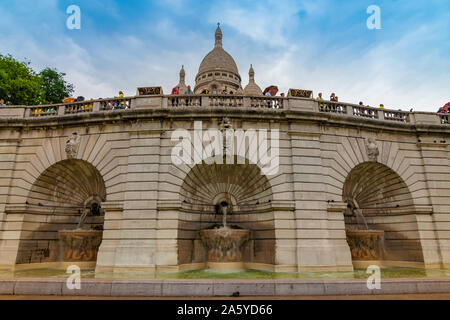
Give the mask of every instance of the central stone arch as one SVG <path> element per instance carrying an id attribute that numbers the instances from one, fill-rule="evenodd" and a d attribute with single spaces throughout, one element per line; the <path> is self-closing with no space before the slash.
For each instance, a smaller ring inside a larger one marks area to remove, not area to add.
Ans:
<path id="1" fill-rule="evenodd" d="M 272 188 L 268 179 L 257 165 L 247 162 L 243 164 L 209 164 L 205 162 L 199 163 L 192 167 L 184 179 L 180 191 L 181 208 L 178 235 L 178 265 L 206 263 L 206 251 L 200 239 L 199 231 L 221 225 L 222 215 L 218 213 L 218 204 L 225 199 L 231 206 L 231 212 L 228 216 L 228 224 L 239 228 L 251 230 L 250 239 L 245 246 L 243 252 L 243 262 L 250 268 L 259 268 L 275 264 L 275 232 L 274 215 L 271 205 L 273 199 L 272 194 Z"/>
<path id="2" fill-rule="evenodd" d="M 37 178 L 28 194 L 19 245 L 15 264 L 59 262 L 63 260 L 62 244 L 59 239 L 58 230 L 73 230 L 77 228 L 81 216 L 87 209 L 91 210 L 86 220 L 85 229 L 103 230 L 103 223 L 104 219 L 101 209 L 101 203 L 106 200 L 106 189 L 104 181 L 99 171 L 87 161 L 75 159 L 66 159 L 58 162 L 49 167 Z"/>

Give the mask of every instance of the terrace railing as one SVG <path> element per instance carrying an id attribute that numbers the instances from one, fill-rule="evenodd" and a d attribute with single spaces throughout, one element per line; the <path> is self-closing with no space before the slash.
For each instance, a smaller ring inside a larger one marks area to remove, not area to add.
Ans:
<path id="1" fill-rule="evenodd" d="M 372 107 L 364 106 L 352 106 L 352 112 L 353 116 L 358 117 L 360 117 L 372 119 L 379 119 L 379 113 L 377 109 Z"/>
<path id="2" fill-rule="evenodd" d="M 71 114 L 86 113 L 93 112 L 93 101 L 79 101 L 81 102 L 76 102 L 68 104 L 64 104 L 64 114 Z"/>
<path id="3" fill-rule="evenodd" d="M 450 114 L 439 114 L 441 124 L 450 124 Z"/>
<path id="4" fill-rule="evenodd" d="M 53 105 L 51 106 L 44 106 L 34 107 L 30 108 L 30 116 L 35 117 L 41 117 L 54 116 L 58 114 L 58 107 Z"/>
<path id="5" fill-rule="evenodd" d="M 243 107 L 244 105 L 243 96 L 231 95 L 208 95 L 209 101 L 209 105 L 213 107 Z"/>
<path id="6" fill-rule="evenodd" d="M 342 103 L 338 102 L 327 101 L 323 100 L 319 100 L 318 102 L 319 106 L 319 110 L 320 112 L 324 112 L 340 114 L 347 114 L 347 110 L 348 108 L 347 104 Z"/>
<path id="7" fill-rule="evenodd" d="M 102 99 L 100 102 L 100 110 L 104 111 L 115 110 L 122 110 L 129 109 L 131 108 L 131 104 L 132 98 L 115 98 L 113 99 Z"/>
<path id="8" fill-rule="evenodd" d="M 410 120 L 409 115 L 410 113 L 406 111 L 386 110 L 372 107 L 368 106 L 363 106 L 345 103 L 320 100 L 317 100 L 319 112 L 335 113 L 336 114 L 372 119 L 392 121 L 408 123 Z"/>
<path id="9" fill-rule="evenodd" d="M 196 95 L 172 95 L 167 97 L 167 105 L 170 107 L 197 107 L 202 106 L 202 96 Z"/>
<path id="10" fill-rule="evenodd" d="M 285 98 L 275 97 L 250 97 L 250 107 L 259 108 L 280 109 L 284 109 L 284 104 Z"/>
<path id="11" fill-rule="evenodd" d="M 384 120 L 387 120 L 401 122 L 405 122 L 405 123 L 409 122 L 409 112 L 404 111 L 384 110 L 383 109 Z"/>
<path id="12" fill-rule="evenodd" d="M 62 104 L 22 107 L 24 117 L 29 118 L 49 117 L 90 113 L 97 112 L 115 112 L 144 107 L 154 108 L 163 107 L 175 108 L 180 107 L 241 107 L 246 108 L 306 110 L 314 112 L 329 113 L 352 118 L 362 118 L 374 120 L 390 121 L 402 123 L 434 122 L 436 124 L 450 124 L 450 114 L 439 114 L 383 109 L 340 102 L 293 97 L 276 97 L 233 95 L 145 95 L 132 97 L 100 99 Z M 8 113 L 19 118 L 21 113 L 9 106 L 10 112 L 5 107 L 0 116 L 7 117 Z"/>

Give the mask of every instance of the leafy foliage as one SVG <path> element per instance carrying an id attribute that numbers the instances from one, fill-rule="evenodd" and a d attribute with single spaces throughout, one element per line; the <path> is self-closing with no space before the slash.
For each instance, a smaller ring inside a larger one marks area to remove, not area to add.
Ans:
<path id="1" fill-rule="evenodd" d="M 10 55 L 4 56 L 0 54 L 0 99 L 4 99 L 7 105 L 35 105 L 55 103 L 60 103 L 62 99 L 72 94 L 74 90 L 73 85 L 64 80 L 65 73 L 58 73 L 55 69 L 47 68 L 43 70 L 38 74 L 30 67 L 31 62 L 27 61 L 23 62 L 18 61 Z"/>
<path id="2" fill-rule="evenodd" d="M 42 70 L 39 75 L 43 81 L 43 86 L 45 103 L 52 104 L 61 103 L 62 99 L 69 96 L 74 92 L 74 88 L 72 84 L 66 82 L 64 78 L 65 73 L 60 73 L 55 69 L 47 68 Z"/>
<path id="3" fill-rule="evenodd" d="M 6 56 L 0 55 L 0 95 L 1 99 L 4 99 L 6 104 L 19 105 L 27 105 L 40 104 L 44 102 L 43 98 L 44 94 L 43 89 L 43 80 L 30 68 L 30 62 L 21 62 L 17 61 L 10 55 Z"/>

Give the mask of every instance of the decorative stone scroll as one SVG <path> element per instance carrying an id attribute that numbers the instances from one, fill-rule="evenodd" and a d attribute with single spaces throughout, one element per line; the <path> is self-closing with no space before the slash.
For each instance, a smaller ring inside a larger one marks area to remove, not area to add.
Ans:
<path id="1" fill-rule="evenodd" d="M 68 159 L 72 159 L 76 157 L 78 150 L 80 142 L 80 136 L 76 133 L 78 132 L 74 132 L 67 142 L 66 141 L 65 151 Z"/>
<path id="2" fill-rule="evenodd" d="M 163 90 L 162 87 L 138 87 L 137 89 L 137 93 L 139 96 L 146 95 L 161 95 L 163 94 Z"/>
<path id="3" fill-rule="evenodd" d="M 313 98 L 313 91 L 311 90 L 293 89 L 289 89 L 288 96 L 289 97 L 294 97 L 309 98 Z"/>

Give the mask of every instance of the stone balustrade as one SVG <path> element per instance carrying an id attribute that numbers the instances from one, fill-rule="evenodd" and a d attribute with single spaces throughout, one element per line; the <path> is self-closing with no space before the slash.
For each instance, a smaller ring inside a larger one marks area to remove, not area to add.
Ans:
<path id="1" fill-rule="evenodd" d="M 343 117 L 364 118 L 374 120 L 414 124 L 419 123 L 440 125 L 450 125 L 450 114 L 439 114 L 427 112 L 412 112 L 396 110 L 382 109 L 341 102 L 292 97 L 276 97 L 233 95 L 154 95 L 152 96 L 141 96 L 101 99 L 61 104 L 34 106 L 9 106 L 0 108 L 0 118 L 33 118 L 66 116 L 86 113 L 107 112 L 117 112 L 139 108 L 206 107 L 217 107 L 270 109 L 275 112 L 279 109 L 297 111 L 303 111 L 335 114 Z"/>
<path id="2" fill-rule="evenodd" d="M 354 104 L 321 100 L 317 100 L 319 112 L 325 112 L 357 117 L 372 119 L 394 121 L 408 123 L 410 122 L 409 112 L 405 111 L 395 110 L 381 109 L 368 106 L 362 106 Z"/>
<path id="3" fill-rule="evenodd" d="M 209 106 L 214 107 L 244 107 L 244 101 L 243 96 L 235 95 L 210 95 L 209 97 L 208 95 L 209 101 Z"/>
<path id="4" fill-rule="evenodd" d="M 131 104 L 132 98 L 115 98 L 113 99 L 103 99 L 99 101 L 100 105 L 100 109 L 101 111 L 120 110 L 130 109 L 131 108 Z"/>
<path id="5" fill-rule="evenodd" d="M 81 102 L 76 102 L 68 104 L 64 104 L 63 106 L 64 114 L 73 114 L 84 113 L 93 112 L 93 102 L 91 101 L 83 101 Z"/>
<path id="6" fill-rule="evenodd" d="M 284 109 L 284 104 L 285 98 L 277 97 L 274 98 L 265 96 L 263 97 L 250 97 L 250 107 L 261 108 Z"/>
<path id="7" fill-rule="evenodd" d="M 347 114 L 347 110 L 351 109 L 350 108 L 347 104 L 343 103 L 327 101 L 319 100 L 318 103 L 319 111 L 322 112 L 327 112 L 339 114 Z"/>
<path id="8" fill-rule="evenodd" d="M 167 103 L 168 107 L 197 107 L 202 106 L 202 96 L 198 95 L 172 95 L 174 96 L 167 97 Z"/>
<path id="9" fill-rule="evenodd" d="M 59 106 L 58 105 L 54 106 L 50 106 L 52 105 L 48 106 L 33 107 L 29 109 L 29 115 L 33 117 L 40 117 L 53 116 L 58 114 L 58 110 Z"/>
<path id="10" fill-rule="evenodd" d="M 450 115 L 448 114 L 439 114 L 441 124 L 450 124 Z"/>
<path id="11" fill-rule="evenodd" d="M 385 120 L 395 121 L 402 122 L 410 122 L 409 119 L 409 112 L 403 111 L 383 110 L 384 121 Z"/>
<path id="12" fill-rule="evenodd" d="M 350 107 L 352 111 L 352 115 L 358 117 L 373 119 L 379 119 L 379 109 L 371 107 L 365 106 L 361 106 L 357 105 L 359 106 L 350 106 Z"/>

